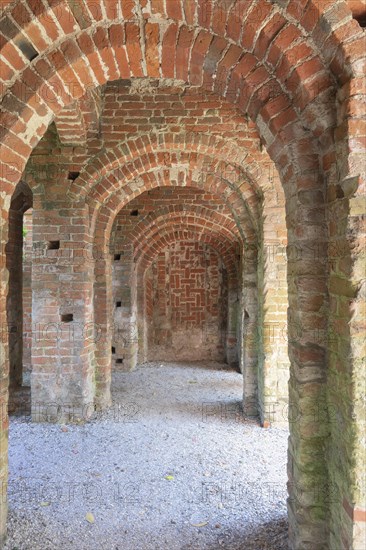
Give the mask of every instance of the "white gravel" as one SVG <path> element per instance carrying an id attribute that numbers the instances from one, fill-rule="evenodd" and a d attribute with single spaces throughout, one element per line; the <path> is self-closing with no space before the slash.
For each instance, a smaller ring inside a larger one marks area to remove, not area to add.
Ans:
<path id="1" fill-rule="evenodd" d="M 243 418 L 241 411 L 242 375 L 216 363 L 193 364 L 147 363 L 128 373 L 115 373 L 113 379 L 113 405 L 110 410 L 96 416 L 92 421 L 77 425 L 33 424 L 26 418 L 11 418 L 9 458 L 10 463 L 8 540 L 5 550 L 42 550 L 55 549 L 70 550 L 169 550 L 180 549 L 281 550 L 287 548 L 286 489 L 287 430 L 261 428 L 256 420 Z"/>

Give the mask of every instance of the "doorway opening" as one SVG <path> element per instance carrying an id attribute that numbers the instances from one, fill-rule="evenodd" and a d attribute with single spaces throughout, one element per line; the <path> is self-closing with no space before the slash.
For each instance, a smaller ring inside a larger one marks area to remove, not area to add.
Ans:
<path id="1" fill-rule="evenodd" d="M 33 198 L 31 190 L 25 182 L 20 182 L 15 190 L 11 201 L 9 213 L 9 236 L 6 248 L 6 263 L 9 274 L 9 291 L 7 297 L 7 330 L 9 346 L 9 414 L 16 414 L 21 415 L 30 413 L 30 389 L 31 355 L 33 333 L 32 327 L 32 209 Z"/>

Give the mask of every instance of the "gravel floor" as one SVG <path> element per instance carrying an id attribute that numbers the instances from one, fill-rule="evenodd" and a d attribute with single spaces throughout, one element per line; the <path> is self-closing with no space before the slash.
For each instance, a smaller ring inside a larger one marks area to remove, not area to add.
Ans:
<path id="1" fill-rule="evenodd" d="M 31 424 L 27 418 L 12 418 L 10 427 L 9 535 L 5 550 L 42 550 L 55 549 L 70 550 L 169 550 L 180 549 L 281 550 L 287 548 L 286 497 L 286 457 L 288 432 L 278 429 L 262 429 L 255 420 L 243 418 L 240 407 L 242 388 L 241 375 L 216 363 L 193 364 L 147 363 L 130 373 L 115 373 L 113 381 L 114 404 L 111 409 L 82 425 Z"/>

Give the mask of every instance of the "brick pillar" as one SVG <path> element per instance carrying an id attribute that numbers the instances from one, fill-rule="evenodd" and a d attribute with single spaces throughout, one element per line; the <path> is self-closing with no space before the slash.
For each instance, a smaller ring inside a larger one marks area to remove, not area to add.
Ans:
<path id="1" fill-rule="evenodd" d="M 111 405 L 111 393 L 112 349 L 113 320 L 112 305 L 112 267 L 111 256 L 105 247 L 94 245 L 93 254 L 95 262 L 94 301 L 94 314 L 96 326 L 95 352 L 96 366 L 96 374 L 95 378 L 96 386 L 96 390 L 95 403 L 98 409 L 102 409 Z"/>
<path id="2" fill-rule="evenodd" d="M 34 251 L 33 270 L 33 332 L 31 389 L 32 395 L 32 417 L 34 421 L 71 421 L 76 418 L 86 418 L 91 414 L 95 391 L 94 380 L 95 360 L 94 356 L 95 338 L 95 327 L 93 321 L 93 262 L 87 252 L 87 247 L 89 240 L 89 221 L 88 210 L 84 203 L 72 205 L 61 198 L 52 200 L 37 195 L 34 201 L 33 218 L 33 247 Z"/>
<path id="3" fill-rule="evenodd" d="M 329 501 L 330 517 L 330 548 L 340 547 L 355 550 L 363 550 L 366 546 L 366 446 L 365 442 L 366 426 L 366 347 L 365 343 L 366 317 L 366 256 L 365 211 L 366 206 L 365 183 L 366 179 L 365 150 L 366 129 L 362 117 L 365 110 L 359 107 L 363 105 L 366 89 L 363 73 L 359 78 L 349 81 L 339 90 L 338 115 L 339 125 L 335 132 L 336 144 L 336 162 L 328 163 L 328 210 L 327 215 L 329 236 L 328 251 L 330 316 L 328 328 L 328 348 L 329 360 L 327 378 L 327 402 L 331 436 L 328 447 L 328 463 L 331 493 Z"/>
<path id="4" fill-rule="evenodd" d="M 23 242 L 23 287 L 22 291 L 23 305 L 23 377 L 22 381 L 23 385 L 30 386 L 31 364 L 32 336 L 32 262 L 33 254 L 32 247 L 33 243 L 32 220 L 32 208 L 24 213 L 23 222 L 24 233 Z"/>
<path id="5" fill-rule="evenodd" d="M 258 295 L 257 272 L 257 261 L 258 251 L 255 245 L 250 244 L 244 248 L 243 265 L 242 269 L 243 273 L 242 288 L 243 286 L 241 307 L 242 313 L 242 343 L 241 358 L 243 377 L 243 406 L 245 414 L 257 416 L 258 411 L 258 379 L 257 375 L 258 355 Z"/>
<path id="6" fill-rule="evenodd" d="M 286 427 L 288 423 L 288 389 L 289 369 L 287 327 L 288 296 L 287 289 L 287 276 L 286 237 L 281 235 L 285 229 L 284 210 L 284 206 L 274 206 L 265 209 L 263 242 L 261 248 L 258 264 L 259 294 L 260 298 L 259 313 L 260 318 L 258 379 L 261 422 L 263 426 L 277 425 L 279 427 Z"/>
<path id="7" fill-rule="evenodd" d="M 113 354 L 112 361 L 115 369 L 127 371 L 131 370 L 137 365 L 137 350 L 138 352 L 136 301 L 136 278 L 133 272 L 134 267 L 132 245 L 119 246 L 115 242 L 113 258 L 113 301 L 112 305 L 113 313 L 113 337 L 112 344 L 114 353 Z"/>
<path id="8" fill-rule="evenodd" d="M 9 373 L 8 348 L 8 337 L 6 313 L 6 298 L 8 290 L 8 272 L 6 268 L 6 260 L 5 247 L 8 236 L 7 229 L 9 203 L 5 206 L 0 193 L 0 325 L 1 329 L 0 336 L 0 547 L 2 547 L 6 534 L 7 504 L 6 497 L 7 491 L 8 469 L 8 395 Z"/>
<path id="9" fill-rule="evenodd" d="M 240 322 L 240 306 L 238 293 L 240 289 L 228 287 L 228 316 L 226 340 L 226 359 L 228 364 L 234 367 L 238 367 L 239 362 L 238 341 L 240 341 L 238 337 L 240 332 L 239 328 Z"/>
<path id="10" fill-rule="evenodd" d="M 325 453 L 329 434 L 329 426 L 326 414 L 320 419 L 316 415 L 319 405 L 326 400 L 326 357 L 327 297 L 326 244 L 327 240 L 325 218 L 323 180 L 316 171 L 297 178 L 298 195 L 287 201 L 286 210 L 288 224 L 288 276 L 289 306 L 288 323 L 289 357 L 291 364 L 289 386 L 289 419 L 290 431 L 288 461 L 288 506 L 290 547 L 294 550 L 312 549 L 321 550 L 327 547 L 329 534 L 328 525 L 329 503 L 327 499 L 328 476 L 327 461 Z M 323 305 L 318 312 L 315 306 L 321 298 Z"/>
<path id="11" fill-rule="evenodd" d="M 148 361 L 148 331 L 152 321 L 152 294 L 153 290 L 152 275 L 152 268 L 150 267 L 146 270 L 141 268 L 141 264 L 138 264 L 135 269 L 134 277 L 136 277 L 136 289 L 137 295 L 136 299 L 137 315 L 137 326 L 139 342 L 138 343 L 138 362 L 141 363 Z"/>
<path id="12" fill-rule="evenodd" d="M 366 302 L 365 298 L 366 278 L 366 243 L 365 234 L 358 230 L 364 223 L 366 200 L 364 195 L 360 194 L 349 199 L 336 200 L 331 206 L 336 223 L 331 223 L 333 230 L 329 247 L 330 278 L 329 282 L 331 311 L 328 336 L 330 357 L 329 366 L 329 384 L 327 389 L 328 411 L 332 437 L 329 446 L 329 457 L 330 485 L 332 490 L 330 503 L 331 515 L 331 545 L 342 543 L 351 550 L 363 550 L 366 546 L 366 405 L 365 401 L 366 389 Z M 345 229 L 346 237 L 341 231 Z"/>

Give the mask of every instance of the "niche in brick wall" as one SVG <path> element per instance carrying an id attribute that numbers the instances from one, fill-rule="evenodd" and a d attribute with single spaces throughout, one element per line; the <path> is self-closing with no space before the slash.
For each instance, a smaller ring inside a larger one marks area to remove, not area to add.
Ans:
<path id="1" fill-rule="evenodd" d="M 79 177 L 80 173 L 81 172 L 75 171 L 70 171 L 68 174 L 68 178 L 70 181 L 74 181 Z"/>
<path id="2" fill-rule="evenodd" d="M 65 323 L 69 323 L 73 321 L 73 314 L 69 313 L 67 314 L 62 314 L 61 317 L 61 322 Z"/>
<path id="3" fill-rule="evenodd" d="M 227 313 L 228 293 L 226 271 L 219 255 L 212 247 L 198 242 L 177 242 L 160 251 L 145 277 L 145 310 L 149 360 L 187 360 L 191 361 L 208 360 L 225 361 L 225 338 L 227 326 Z"/>
<path id="4" fill-rule="evenodd" d="M 48 250 L 59 250 L 60 248 L 60 241 L 58 240 L 52 240 L 54 241 L 49 241 L 47 246 Z"/>

